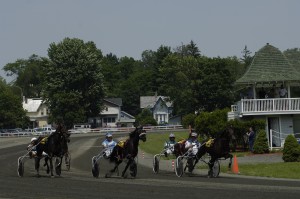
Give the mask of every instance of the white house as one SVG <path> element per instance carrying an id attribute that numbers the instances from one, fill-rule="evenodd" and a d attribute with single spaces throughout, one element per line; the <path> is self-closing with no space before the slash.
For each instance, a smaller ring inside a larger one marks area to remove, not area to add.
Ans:
<path id="1" fill-rule="evenodd" d="M 29 117 L 30 121 L 30 128 L 43 127 L 48 125 L 48 119 L 49 111 L 48 107 L 44 104 L 41 98 L 25 98 L 24 96 L 23 101 L 23 109 L 27 111 L 26 115 Z"/>
<path id="2" fill-rule="evenodd" d="M 140 99 L 140 108 L 143 109 L 147 108 L 148 109 L 152 112 L 153 116 L 153 117 L 157 122 L 158 124 L 162 124 L 169 123 L 169 120 L 172 115 L 173 109 L 173 103 L 169 101 L 169 98 L 164 96 L 141 96 Z"/>
<path id="3" fill-rule="evenodd" d="M 104 101 L 104 110 L 100 113 L 98 117 L 89 118 L 87 122 L 93 126 L 91 127 L 109 127 L 126 126 L 131 127 L 135 121 L 135 118 L 129 114 L 123 111 L 121 111 L 122 103 L 122 99 L 120 98 L 105 98 Z"/>

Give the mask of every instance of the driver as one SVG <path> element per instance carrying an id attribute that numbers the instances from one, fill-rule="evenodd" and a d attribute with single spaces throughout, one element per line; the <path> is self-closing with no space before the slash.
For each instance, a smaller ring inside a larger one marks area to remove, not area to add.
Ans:
<path id="1" fill-rule="evenodd" d="M 106 135 L 106 139 L 102 142 L 102 147 L 103 145 L 104 152 L 103 156 L 106 158 L 110 158 L 109 157 L 113 149 L 116 145 L 117 144 L 113 139 L 113 137 L 111 133 L 107 133 Z"/>
<path id="2" fill-rule="evenodd" d="M 36 147 L 38 143 L 39 145 L 38 140 L 36 137 L 32 137 L 34 138 L 31 138 L 30 144 L 27 146 L 27 150 L 29 151 L 29 157 L 32 158 L 37 157 L 37 151 Z M 47 155 L 48 154 L 43 151 L 42 153 L 42 157 L 46 157 Z"/>
<path id="3" fill-rule="evenodd" d="M 172 132 L 169 136 L 169 140 L 165 142 L 164 147 L 165 151 L 164 153 L 165 157 L 174 153 L 174 146 L 176 142 L 175 141 L 175 136 Z"/>
<path id="4" fill-rule="evenodd" d="M 185 149 L 188 150 L 189 150 L 190 154 L 193 156 L 195 156 L 197 153 L 200 146 L 200 142 L 197 140 L 198 134 L 194 132 L 192 132 L 190 137 L 185 143 Z"/>

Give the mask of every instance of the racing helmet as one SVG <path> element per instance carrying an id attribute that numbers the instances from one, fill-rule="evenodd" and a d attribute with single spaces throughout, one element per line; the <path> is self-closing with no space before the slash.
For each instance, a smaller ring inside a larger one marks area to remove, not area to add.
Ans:
<path id="1" fill-rule="evenodd" d="M 175 138 L 175 136 L 172 132 L 169 136 L 169 138 Z"/>
<path id="2" fill-rule="evenodd" d="M 36 139 L 38 138 L 35 137 L 31 138 L 31 142 L 38 140 Z"/>
<path id="3" fill-rule="evenodd" d="M 106 136 L 107 138 L 111 138 L 112 136 L 112 134 L 111 133 L 107 133 Z"/>
<path id="4" fill-rule="evenodd" d="M 191 132 L 191 137 L 197 137 L 199 135 L 197 133 L 193 132 L 192 134 Z"/>

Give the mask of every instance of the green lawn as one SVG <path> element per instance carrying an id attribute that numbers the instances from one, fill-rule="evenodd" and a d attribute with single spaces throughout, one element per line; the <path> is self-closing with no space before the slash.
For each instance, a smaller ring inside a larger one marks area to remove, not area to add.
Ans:
<path id="1" fill-rule="evenodd" d="M 238 164 L 240 175 L 257 176 L 266 177 L 281 178 L 300 179 L 300 162 L 293 162 L 289 163 L 274 163 L 266 164 L 268 163 L 260 164 Z M 163 133 L 159 134 L 153 133 L 147 133 L 147 143 L 140 142 L 140 148 L 147 153 L 152 154 L 156 154 L 162 151 L 165 141 L 168 140 L 169 133 Z M 187 138 L 189 132 L 175 132 L 176 141 Z M 221 161 L 221 173 L 231 173 L 227 168 L 227 164 L 223 166 Z M 232 153 L 238 157 L 241 157 L 247 154 L 247 152 L 239 152 L 235 153 Z M 200 167 L 204 167 L 207 168 L 207 166 L 203 165 Z"/>

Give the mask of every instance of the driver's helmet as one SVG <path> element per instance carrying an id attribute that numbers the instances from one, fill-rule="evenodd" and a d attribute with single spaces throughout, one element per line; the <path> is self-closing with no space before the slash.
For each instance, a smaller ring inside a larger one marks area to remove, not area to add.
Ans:
<path id="1" fill-rule="evenodd" d="M 175 136 L 172 132 L 169 136 L 169 138 L 175 138 Z"/>
<path id="2" fill-rule="evenodd" d="M 111 133 L 107 133 L 106 136 L 106 138 L 112 138 L 112 134 Z"/>
<path id="3" fill-rule="evenodd" d="M 31 137 L 31 142 L 33 142 L 37 140 L 36 136 L 35 138 L 34 136 L 32 139 Z"/>
<path id="4" fill-rule="evenodd" d="M 193 132 L 192 134 L 191 132 L 191 137 L 197 137 L 199 135 L 197 133 Z"/>

